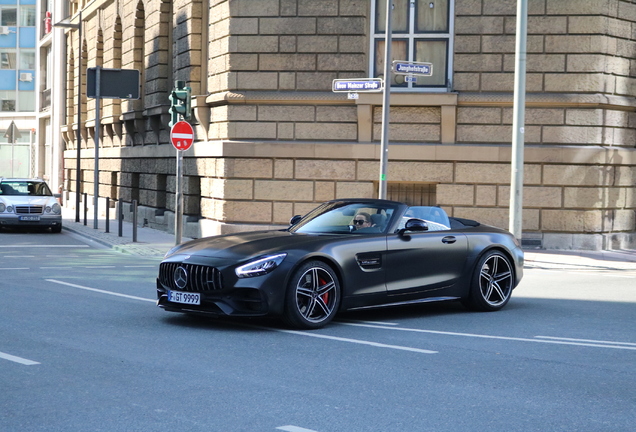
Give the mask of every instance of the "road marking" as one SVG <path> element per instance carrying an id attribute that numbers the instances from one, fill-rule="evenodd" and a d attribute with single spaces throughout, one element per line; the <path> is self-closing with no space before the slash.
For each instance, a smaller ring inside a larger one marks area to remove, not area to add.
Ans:
<path id="1" fill-rule="evenodd" d="M 526 338 L 499 336 L 452 332 L 430 330 L 409 328 L 390 327 L 358 323 L 350 323 L 342 322 L 339 324 L 344 325 L 373 328 L 420 333 L 437 334 L 443 335 L 458 336 L 486 339 L 504 340 L 526 342 L 581 346 L 631 350 L 636 350 L 636 346 L 632 347 L 619 345 L 622 343 L 612 343 L 608 344 L 570 341 L 566 340 L 551 340 L 535 338 Z"/>
<path id="2" fill-rule="evenodd" d="M 312 430 L 295 426 L 291 425 L 289 425 L 285 426 L 278 427 L 275 429 L 289 432 L 318 432 L 313 430 Z"/>
<path id="3" fill-rule="evenodd" d="M 591 340 L 585 339 L 566 338 L 562 337 L 540 336 L 535 336 L 535 338 L 554 340 L 571 341 L 582 342 L 612 345 L 619 345 L 632 346 L 636 347 L 636 343 L 610 341 Z"/>
<path id="4" fill-rule="evenodd" d="M 29 268 L 0 268 L 0 270 L 29 270 Z"/>
<path id="5" fill-rule="evenodd" d="M 1 352 L 0 353 L 0 358 L 7 360 L 25 365 L 36 365 L 41 363 L 37 362 L 19 357 L 8 354 Z"/>
<path id="6" fill-rule="evenodd" d="M 355 321 L 356 322 L 367 324 L 377 325 L 392 326 L 397 326 L 400 324 L 398 323 L 387 322 L 367 321 Z M 346 322 L 348 321 L 344 321 L 342 322 Z M 349 321 L 349 322 L 353 322 L 353 321 Z"/>
<path id="7" fill-rule="evenodd" d="M 53 266 L 51 267 L 39 267 L 39 269 L 44 270 L 52 269 L 55 270 L 59 270 L 64 269 L 69 270 L 74 268 L 70 266 Z"/>
<path id="8" fill-rule="evenodd" d="M 46 279 L 46 281 L 76 288 L 94 292 L 110 295 L 132 299 L 142 301 L 151 302 L 155 304 L 156 300 L 138 297 L 114 292 L 97 289 L 83 286 L 61 281 L 56 280 L 52 279 Z"/>
<path id="9" fill-rule="evenodd" d="M 335 336 L 330 336 L 311 332 L 277 329 L 269 329 L 276 331 L 291 334 L 313 337 L 338 341 L 372 346 L 381 348 L 385 348 L 428 354 L 434 354 L 439 353 L 436 351 L 426 350 L 422 349 L 395 345 L 390 345 L 374 342 L 355 339 L 337 337 Z M 379 326 L 374 326 L 380 328 L 386 328 Z"/>
<path id="10" fill-rule="evenodd" d="M 108 265 L 109 266 L 103 265 L 105 266 L 85 266 L 82 268 L 91 269 L 95 269 L 112 268 L 116 268 L 116 266 Z"/>
<path id="11" fill-rule="evenodd" d="M 4 255 L 3 258 L 33 258 L 36 256 L 34 255 Z"/>
<path id="12" fill-rule="evenodd" d="M 91 247 L 88 245 L 0 245 L 0 248 L 86 248 Z"/>

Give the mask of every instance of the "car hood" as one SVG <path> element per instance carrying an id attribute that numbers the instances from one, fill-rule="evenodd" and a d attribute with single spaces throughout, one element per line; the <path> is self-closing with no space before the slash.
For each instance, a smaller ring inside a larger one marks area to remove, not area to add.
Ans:
<path id="1" fill-rule="evenodd" d="M 43 196 L 28 196 L 10 195 L 0 197 L 6 204 L 15 205 L 29 205 L 44 206 L 48 204 L 50 200 L 55 197 Z"/>
<path id="2" fill-rule="evenodd" d="M 183 244 L 171 250 L 165 257 L 168 258 L 177 255 L 183 255 L 203 257 L 211 257 L 230 260 L 238 260 L 294 249 L 309 242 L 316 241 L 326 236 L 293 233 L 283 230 L 281 231 L 259 231 L 222 235 L 194 240 Z"/>

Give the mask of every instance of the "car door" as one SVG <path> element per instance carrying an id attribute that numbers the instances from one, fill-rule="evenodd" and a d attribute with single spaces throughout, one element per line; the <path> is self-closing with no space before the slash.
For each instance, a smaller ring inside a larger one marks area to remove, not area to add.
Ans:
<path id="1" fill-rule="evenodd" d="M 452 287 L 462 275 L 467 257 L 468 244 L 466 236 L 462 233 L 449 230 L 443 231 L 428 231 L 389 235 L 387 239 L 386 272 L 386 279 L 387 291 L 389 295 L 397 295 L 423 292 Z M 445 295 L 440 290 L 439 295 Z"/>

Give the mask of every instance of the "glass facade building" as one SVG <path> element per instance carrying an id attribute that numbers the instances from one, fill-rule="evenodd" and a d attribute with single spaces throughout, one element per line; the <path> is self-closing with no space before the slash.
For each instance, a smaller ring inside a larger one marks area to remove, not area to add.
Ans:
<path id="1" fill-rule="evenodd" d="M 37 38 L 36 33 L 37 23 L 36 0 L 0 0 L 0 176 L 11 177 L 31 177 L 36 175 L 33 159 L 34 155 L 31 144 L 34 137 L 35 126 L 37 70 L 36 52 Z M 11 140 L 4 136 L 13 122 L 19 131 Z"/>

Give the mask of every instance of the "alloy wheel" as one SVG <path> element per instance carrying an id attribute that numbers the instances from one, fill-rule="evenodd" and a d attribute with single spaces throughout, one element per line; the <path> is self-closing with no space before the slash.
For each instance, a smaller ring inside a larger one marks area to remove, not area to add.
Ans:
<path id="1" fill-rule="evenodd" d="M 327 318 L 331 317 L 337 304 L 337 286 L 331 274 L 323 268 L 319 267 L 311 267 L 302 274 L 298 281 L 296 288 L 296 303 L 298 312 L 308 321 L 314 323 L 319 323 Z"/>
<path id="2" fill-rule="evenodd" d="M 486 259 L 483 264 L 480 271 L 479 282 L 480 290 L 483 300 L 491 306 L 496 307 L 500 306 L 506 303 L 511 293 L 513 285 L 513 273 L 509 261 L 503 256 L 499 254 L 493 254 Z"/>

